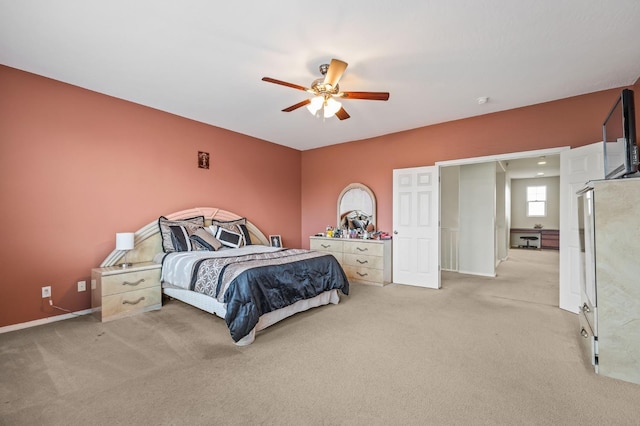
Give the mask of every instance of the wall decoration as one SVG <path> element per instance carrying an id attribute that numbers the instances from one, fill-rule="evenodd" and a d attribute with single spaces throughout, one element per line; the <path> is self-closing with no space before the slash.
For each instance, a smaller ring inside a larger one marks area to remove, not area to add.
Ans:
<path id="1" fill-rule="evenodd" d="M 209 169 L 209 153 L 200 151 L 198 153 L 198 167 L 201 168 L 205 169 Z"/>

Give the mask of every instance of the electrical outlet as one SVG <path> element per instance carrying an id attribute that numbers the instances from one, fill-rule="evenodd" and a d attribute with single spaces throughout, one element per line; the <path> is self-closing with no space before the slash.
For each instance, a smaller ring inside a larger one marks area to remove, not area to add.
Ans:
<path id="1" fill-rule="evenodd" d="M 77 284 L 78 292 L 81 292 L 86 291 L 86 281 L 82 280 L 84 281 L 78 281 Z"/>
<path id="2" fill-rule="evenodd" d="M 51 296 L 51 286 L 46 286 L 42 287 L 42 298 L 50 298 Z"/>

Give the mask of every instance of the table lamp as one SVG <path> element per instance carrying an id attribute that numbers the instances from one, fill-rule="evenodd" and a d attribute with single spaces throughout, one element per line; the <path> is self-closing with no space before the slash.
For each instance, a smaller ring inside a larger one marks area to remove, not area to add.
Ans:
<path id="1" fill-rule="evenodd" d="M 127 262 L 127 257 L 129 250 L 134 249 L 134 233 L 116 233 L 116 250 L 121 250 L 125 251 L 124 258 L 124 262 L 118 265 L 123 268 L 131 266 L 132 264 Z"/>

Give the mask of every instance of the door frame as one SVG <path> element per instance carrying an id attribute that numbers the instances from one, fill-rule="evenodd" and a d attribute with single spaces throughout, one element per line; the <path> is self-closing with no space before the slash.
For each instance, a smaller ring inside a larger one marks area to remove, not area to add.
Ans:
<path id="1" fill-rule="evenodd" d="M 450 166 L 457 166 L 477 163 L 497 161 L 505 161 L 533 157 L 537 157 L 549 155 L 558 155 L 563 151 L 571 149 L 568 145 L 561 147 L 537 150 L 510 153 L 460 159 L 441 161 L 436 162 L 435 165 L 443 167 Z"/>
<path id="2" fill-rule="evenodd" d="M 438 172 L 441 167 L 455 166 L 459 166 L 479 163 L 490 162 L 506 161 L 525 158 L 556 155 L 560 155 L 560 153 L 571 149 L 570 145 L 560 147 L 536 150 L 535 150 L 493 155 L 460 159 L 441 161 L 435 162 L 435 166 L 438 166 Z M 570 283 L 560 283 L 561 276 L 559 272 L 558 276 L 559 288 L 559 293 L 562 293 L 562 285 L 570 285 Z M 563 259 L 561 255 L 560 262 L 561 264 L 568 261 L 568 259 Z M 442 212 L 439 212 L 439 216 L 441 217 Z M 440 201 L 439 206 L 441 207 L 442 203 Z M 562 254 L 562 249 L 559 253 Z"/>

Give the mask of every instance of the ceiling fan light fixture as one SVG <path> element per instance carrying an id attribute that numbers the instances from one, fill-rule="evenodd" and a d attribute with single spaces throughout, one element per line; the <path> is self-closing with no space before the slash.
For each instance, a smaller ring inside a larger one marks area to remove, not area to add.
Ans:
<path id="1" fill-rule="evenodd" d="M 322 115 L 326 118 L 336 116 L 340 121 L 350 118 L 350 115 L 346 112 L 341 103 L 333 98 L 387 101 L 389 98 L 389 92 L 341 92 L 338 83 L 346 69 L 348 65 L 346 62 L 333 58 L 330 64 L 322 64 L 320 67 L 320 73 L 325 77 L 314 80 L 310 87 L 306 87 L 268 77 L 262 77 L 263 81 L 288 87 L 306 92 L 313 96 L 311 99 L 306 99 L 281 110 L 284 112 L 290 112 L 305 106 L 312 115 L 319 117 L 322 108 Z"/>
<path id="2" fill-rule="evenodd" d="M 312 115 L 316 115 L 318 111 L 322 108 L 324 102 L 324 98 L 321 96 L 316 96 L 311 99 L 309 105 L 308 103 L 307 108 Z"/>
<path id="3" fill-rule="evenodd" d="M 339 102 L 330 97 L 325 101 L 324 106 L 324 117 L 327 118 L 334 116 L 342 107 L 342 104 Z"/>

